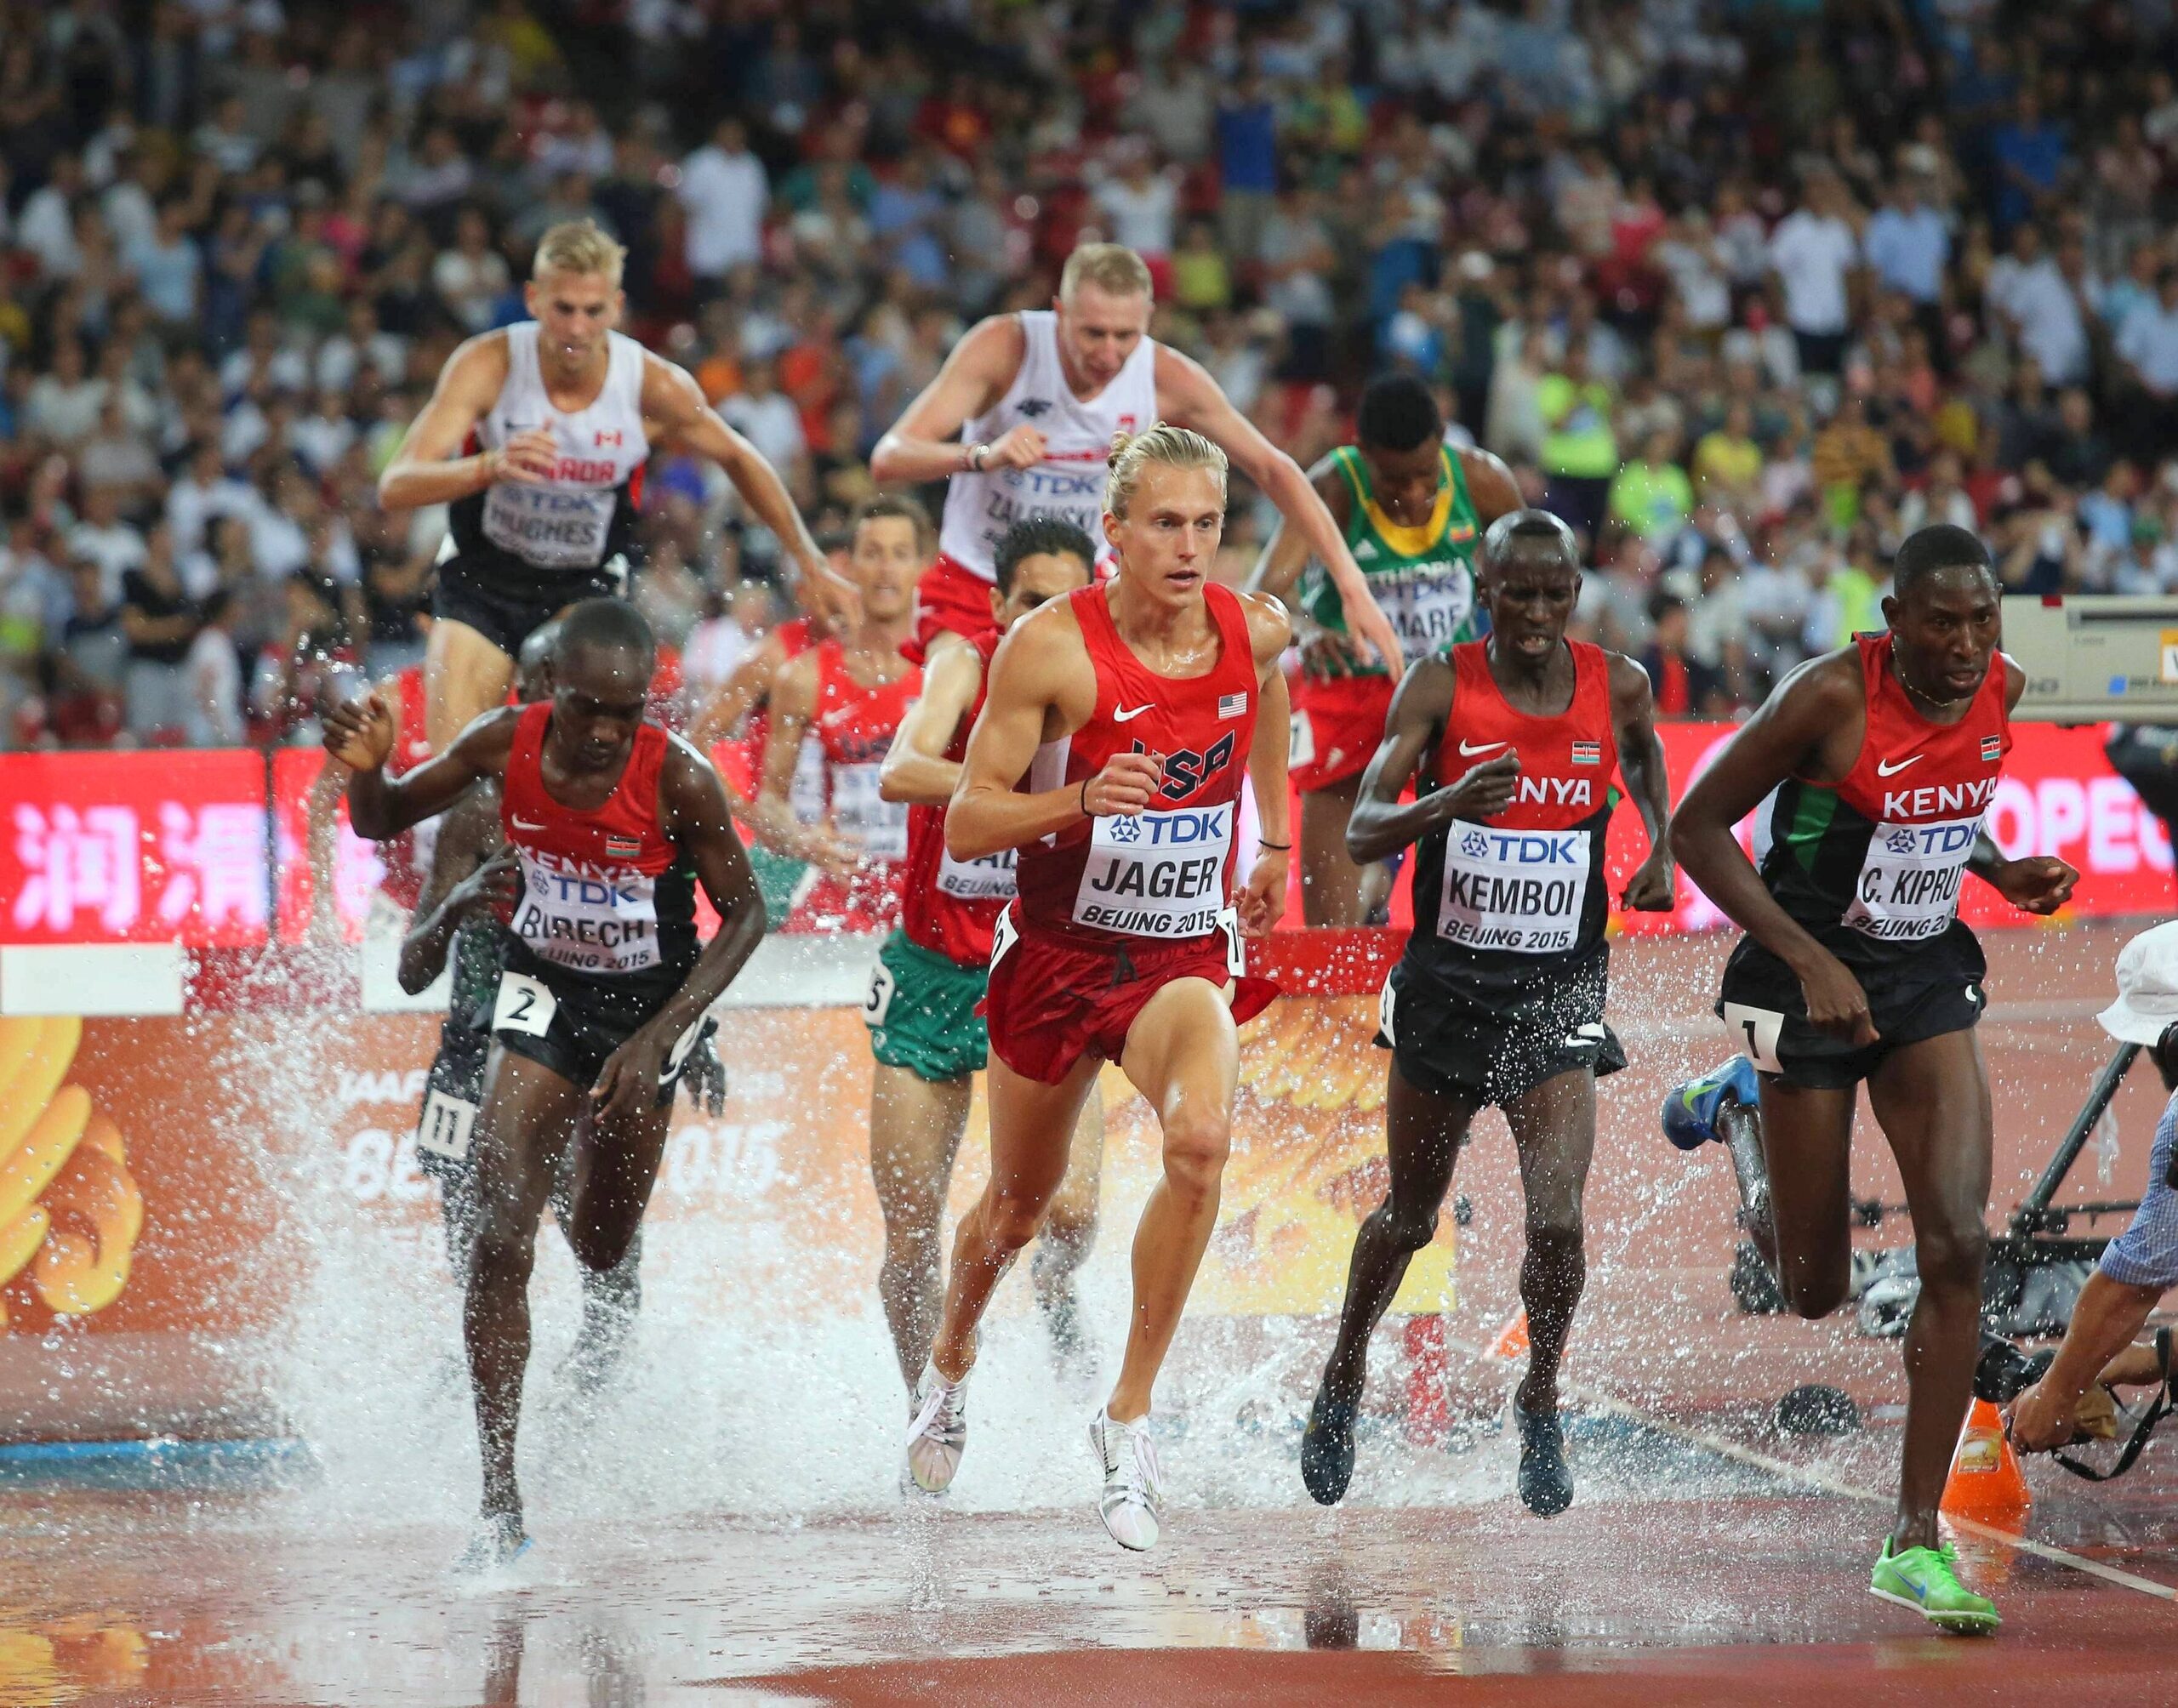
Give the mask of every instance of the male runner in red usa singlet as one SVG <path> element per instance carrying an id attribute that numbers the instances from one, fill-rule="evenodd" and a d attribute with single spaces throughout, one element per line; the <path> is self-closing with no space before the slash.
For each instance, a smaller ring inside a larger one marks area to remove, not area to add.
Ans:
<path id="1" fill-rule="evenodd" d="M 2025 673 L 1999 652 L 1999 589 L 1983 544 L 1971 532 L 1944 524 L 1919 530 L 1900 546 L 1883 612 L 1890 630 L 1808 663 L 1787 678 L 1691 789 L 1673 817 L 1670 845 L 1691 879 L 1746 932 L 1725 965 L 1718 1011 L 1755 1073 L 1721 1071 L 1674 1094 L 1714 1113 L 1722 1090 L 1759 1105 L 1770 1191 L 1770 1221 L 1752 1230 L 1793 1310 L 1814 1319 L 1844 1302 L 1850 1286 L 1849 1151 L 1860 1083 L 1899 1167 L 1914 1228 L 1920 1288 L 1904 1346 L 1909 1392 L 1896 1517 L 1872 1574 L 1871 1591 L 1954 1631 L 1993 1631 L 1997 1610 L 1958 1582 L 1936 1520 L 1977 1358 L 1993 1144 L 1992 1098 L 1974 1029 L 1982 1012 L 1985 963 L 1973 933 L 1956 918 L 1959 890 L 1970 870 L 2027 912 L 2053 913 L 2070 894 L 2078 874 L 2054 857 L 2004 858 L 1982 828 L 1999 780 Z M 1734 826 L 1756 811 L 1759 870 L 1734 837 Z"/>
<path id="2" fill-rule="evenodd" d="M 1278 663 L 1291 631 L 1278 602 L 1209 584 L 1226 504 L 1226 457 L 1201 435 L 1162 424 L 1114 450 L 1103 525 L 1119 566 L 1112 582 L 1048 605 L 1018 623 L 1000 648 L 946 824 L 947 850 L 959 861 L 1018 848 L 1018 899 L 999 919 L 989 982 L 991 1180 L 958 1229 L 939 1332 L 921 1382 L 907 1449 L 910 1474 L 926 1491 L 949 1486 L 966 1442 L 965 1392 L 980 1320 L 999 1278 L 1035 1234 L 1067 1164 L 1067 1139 L 1103 1060 L 1115 1061 L 1159 1115 L 1165 1170 L 1145 1209 L 1133 1248 L 1134 1310 L 1120 1378 L 1090 1430 L 1103 1479 L 1101 1516 L 1116 1542 L 1138 1551 L 1158 1540 L 1162 1488 L 1149 1422 L 1153 1385 L 1216 1220 L 1237 1079 L 1236 1024 L 1263 1009 L 1275 988 L 1245 974 L 1240 935 L 1267 931 L 1282 911 L 1288 861 L 1286 686 Z M 1263 849 L 1235 884 L 1243 776 L 1251 780 L 1263 818 Z"/>

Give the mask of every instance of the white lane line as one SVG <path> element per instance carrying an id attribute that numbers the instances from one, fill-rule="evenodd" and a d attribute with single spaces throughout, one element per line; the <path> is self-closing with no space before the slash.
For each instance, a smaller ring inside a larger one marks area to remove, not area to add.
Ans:
<path id="1" fill-rule="evenodd" d="M 1879 1505 L 1889 1505 L 1890 1497 L 1855 1484 L 1820 1468 L 1799 1466 L 1708 1432 L 1651 1414 L 1584 1384 L 1561 1379 L 1561 1388 L 1582 1404 L 1672 1437 L 1716 1455 L 1825 1493 Z M 2023 1551 L 2157 1598 L 2178 1603 L 2178 1590 L 2057 1547 L 1946 1513 L 1943 1521 L 1960 1531 Z M 1446 1335 L 1445 1344 L 1475 1362 L 1487 1364 L 1481 1347 Z M 1500 1367 L 1508 1386 L 1514 1377 L 1511 1367 Z"/>

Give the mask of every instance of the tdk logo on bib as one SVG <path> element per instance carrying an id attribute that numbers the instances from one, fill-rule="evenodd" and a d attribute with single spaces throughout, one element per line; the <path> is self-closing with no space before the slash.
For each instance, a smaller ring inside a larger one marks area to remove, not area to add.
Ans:
<path id="1" fill-rule="evenodd" d="M 1487 857 L 1497 863 L 1521 865 L 1586 865 L 1588 834 L 1584 829 L 1562 832 L 1527 832 L 1471 831 L 1462 836 L 1462 851 L 1478 858 Z M 1470 846 L 1470 841 L 1482 845 L 1479 847 Z"/>

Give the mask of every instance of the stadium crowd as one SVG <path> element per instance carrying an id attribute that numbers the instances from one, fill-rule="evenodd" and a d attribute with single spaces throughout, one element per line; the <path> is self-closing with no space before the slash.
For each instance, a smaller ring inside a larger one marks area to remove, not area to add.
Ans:
<path id="1" fill-rule="evenodd" d="M 2158 0 L 1272 0 L 1220 5 L 994 0 L 485 0 L 340 6 L 277 0 L 7 0 L 0 5 L 0 740 L 14 746 L 307 740 L 318 676 L 330 666 L 385 673 L 417 661 L 442 515 L 382 511 L 374 483 L 459 339 L 522 316 L 520 286 L 545 226 L 587 214 L 627 245 L 628 329 L 676 360 L 784 475 L 821 538 L 870 492 L 869 448 L 977 315 L 1045 302 L 1064 254 L 1090 232 L 1139 250 L 1159 282 L 1158 334 L 1198 356 L 1271 437 L 1307 464 L 1344 438 L 1360 383 L 1394 365 L 1429 376 L 1456 421 L 1583 532 L 1591 556 L 1582 623 L 1648 663 L 1666 715 L 1731 715 L 1799 658 L 1872 626 L 1896 542 L 1926 519 L 1980 527 L 2012 589 L 2178 590 L 2178 23 Z M 775 620 L 777 549 L 715 470 L 664 462 L 647 482 L 637 595 L 700 694 Z M 1244 498 L 1231 520 L 1224 574 L 1246 575 L 1266 521 Z"/>

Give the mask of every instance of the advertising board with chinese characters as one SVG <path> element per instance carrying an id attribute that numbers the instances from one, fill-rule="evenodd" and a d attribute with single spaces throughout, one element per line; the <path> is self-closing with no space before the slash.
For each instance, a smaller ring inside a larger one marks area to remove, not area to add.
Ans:
<path id="1" fill-rule="evenodd" d="M 323 761 L 316 749 L 246 751 L 0 754 L 0 943 L 178 942 L 192 948 L 246 946 L 322 934 L 357 940 L 379 898 L 388 859 L 407 857 L 353 834 L 339 797 L 328 794 L 319 868 L 330 873 L 337 907 L 328 919 L 310 855 L 311 793 Z M 1984 823 L 2006 855 L 2057 854 L 2083 874 L 2070 910 L 2076 917 L 2168 914 L 2174 895 L 2172 846 L 2168 831 L 2105 760 L 2103 728 L 2021 724 Z M 1660 728 L 1676 799 L 1734 733 L 1727 724 L 1664 724 Z M 1723 929 L 1723 916 L 1689 883 L 1671 914 L 1621 916 L 1619 927 L 1642 935 Z M 1622 805 L 1610 825 L 1608 863 L 1615 896 L 1645 851 L 1638 815 Z M 1981 884 L 1969 883 L 1961 895 L 1961 915 L 1980 929 L 2030 924 Z M 1405 874 L 1393 900 L 1393 924 L 1411 923 Z M 1292 885 L 1285 925 L 1299 925 L 1299 885 Z"/>
<path id="2" fill-rule="evenodd" d="M 266 941 L 270 895 L 265 760 L 254 751 L 35 754 L 0 756 L 0 808 L 7 833 L 0 840 L 0 892 L 6 941 L 19 942 L 173 942 L 206 947 L 247 946 Z"/>

